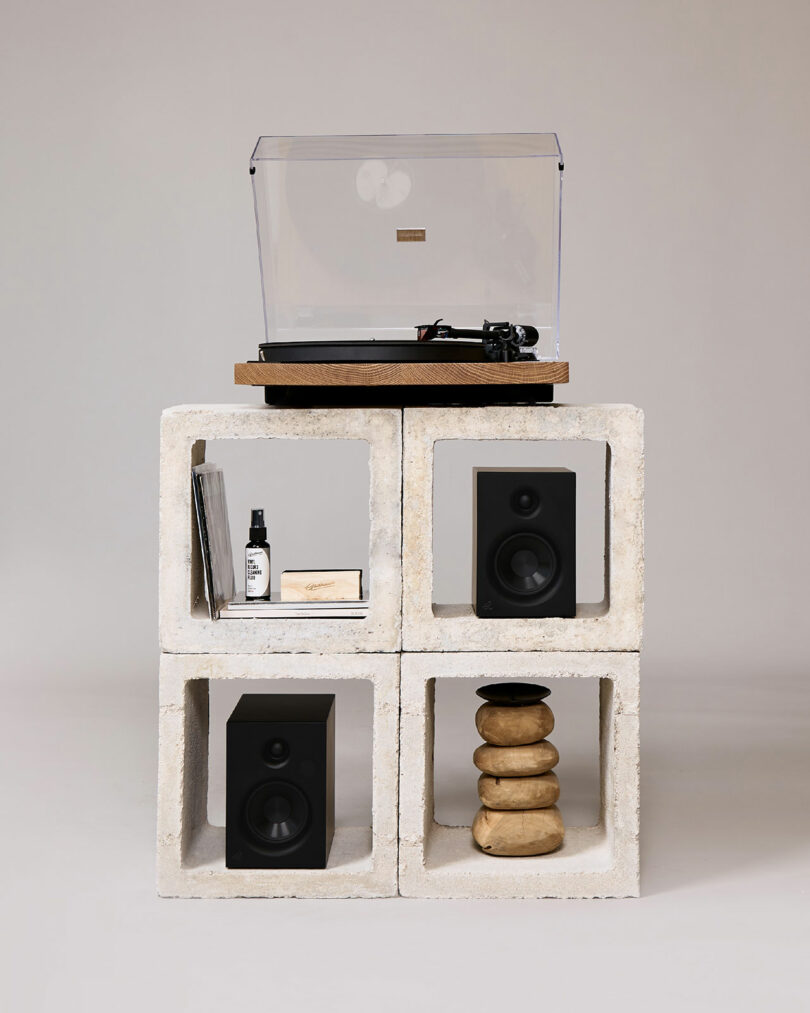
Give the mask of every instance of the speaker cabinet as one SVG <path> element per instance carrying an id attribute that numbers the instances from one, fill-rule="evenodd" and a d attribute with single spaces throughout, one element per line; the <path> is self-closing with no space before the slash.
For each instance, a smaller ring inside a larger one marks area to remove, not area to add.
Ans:
<path id="1" fill-rule="evenodd" d="M 473 475 L 473 601 L 475 614 L 480 617 L 574 617 L 576 609 L 575 534 L 576 473 L 564 468 L 511 469 L 475 468 Z"/>
<path id="2" fill-rule="evenodd" d="M 334 832 L 334 694 L 243 694 L 226 725 L 226 867 L 231 868 L 325 868 Z"/>

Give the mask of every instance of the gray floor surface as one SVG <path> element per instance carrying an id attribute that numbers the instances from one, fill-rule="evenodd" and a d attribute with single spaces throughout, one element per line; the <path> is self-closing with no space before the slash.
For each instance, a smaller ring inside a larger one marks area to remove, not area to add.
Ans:
<path id="1" fill-rule="evenodd" d="M 2 717 L 3 779 L 6 819 L 2 842 L 4 868 L 2 1010 L 14 1011 L 321 1009 L 355 1010 L 586 1010 L 810 1010 L 810 749 L 806 680 L 771 676 L 754 685 L 705 680 L 696 675 L 683 679 L 649 678 L 643 692 L 643 897 L 639 900 L 577 901 L 162 901 L 155 894 L 156 679 L 142 684 L 8 689 Z"/>

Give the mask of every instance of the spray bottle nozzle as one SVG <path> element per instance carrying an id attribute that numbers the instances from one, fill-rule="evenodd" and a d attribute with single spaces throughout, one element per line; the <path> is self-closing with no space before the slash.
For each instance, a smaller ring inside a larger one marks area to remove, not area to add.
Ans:
<path id="1" fill-rule="evenodd" d="M 250 537 L 252 541 L 256 541 L 263 542 L 266 538 L 266 528 L 264 518 L 264 513 L 263 509 L 252 509 L 251 514 Z"/>

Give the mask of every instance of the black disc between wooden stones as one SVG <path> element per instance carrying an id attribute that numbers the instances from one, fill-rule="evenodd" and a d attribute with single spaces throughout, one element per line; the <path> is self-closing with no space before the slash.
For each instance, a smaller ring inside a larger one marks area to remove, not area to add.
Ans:
<path id="1" fill-rule="evenodd" d="M 509 706 L 516 707 L 537 704 L 550 695 L 550 689 L 537 685 L 514 682 L 510 682 L 484 686 L 475 690 L 478 696 L 491 703 L 501 706 Z"/>

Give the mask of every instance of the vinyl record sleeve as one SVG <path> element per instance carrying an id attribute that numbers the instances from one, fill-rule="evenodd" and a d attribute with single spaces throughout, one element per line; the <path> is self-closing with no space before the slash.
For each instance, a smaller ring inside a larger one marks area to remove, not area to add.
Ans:
<path id="1" fill-rule="evenodd" d="M 219 609 L 235 597 L 235 579 L 223 470 L 211 462 L 192 467 L 192 486 L 198 524 L 204 572 L 205 595 L 211 620 L 219 619 Z"/>

